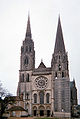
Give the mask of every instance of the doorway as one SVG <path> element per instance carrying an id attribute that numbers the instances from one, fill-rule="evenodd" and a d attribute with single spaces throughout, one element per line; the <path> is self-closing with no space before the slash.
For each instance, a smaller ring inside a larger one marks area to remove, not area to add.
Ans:
<path id="1" fill-rule="evenodd" d="M 38 115 L 37 114 L 37 110 L 34 110 L 34 116 Z"/>
<path id="2" fill-rule="evenodd" d="M 47 117 L 51 116 L 50 115 L 50 110 L 47 110 Z"/>
<path id="3" fill-rule="evenodd" d="M 44 110 L 40 110 L 40 116 L 44 116 Z"/>

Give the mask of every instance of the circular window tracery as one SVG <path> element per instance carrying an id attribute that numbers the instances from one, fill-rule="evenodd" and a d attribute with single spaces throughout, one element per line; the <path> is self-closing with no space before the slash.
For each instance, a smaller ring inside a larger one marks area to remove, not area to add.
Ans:
<path id="1" fill-rule="evenodd" d="M 45 89 L 46 88 L 48 83 L 48 79 L 45 77 L 42 76 L 35 79 L 35 84 L 36 88 L 41 89 Z"/>

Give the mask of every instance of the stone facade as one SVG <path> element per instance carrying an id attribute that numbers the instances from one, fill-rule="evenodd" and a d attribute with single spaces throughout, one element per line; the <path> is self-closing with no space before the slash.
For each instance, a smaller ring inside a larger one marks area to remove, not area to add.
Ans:
<path id="1" fill-rule="evenodd" d="M 70 82 L 69 75 L 68 62 L 68 58 L 64 43 L 62 31 L 61 25 L 60 18 L 59 18 L 55 44 L 54 52 L 52 56 L 51 65 L 51 67 L 46 67 L 42 60 L 38 68 L 35 68 L 35 56 L 34 43 L 32 39 L 32 37 L 30 25 L 30 18 L 28 17 L 27 27 L 25 39 L 21 47 L 20 65 L 19 78 L 17 93 L 17 96 L 23 95 L 23 99 L 24 105 L 23 107 L 26 111 L 27 109 L 28 114 L 34 116 L 53 116 L 70 117 Z"/>

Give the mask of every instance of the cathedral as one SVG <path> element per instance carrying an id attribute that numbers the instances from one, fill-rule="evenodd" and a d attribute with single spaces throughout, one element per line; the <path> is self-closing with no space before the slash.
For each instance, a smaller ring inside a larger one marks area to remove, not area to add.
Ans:
<path id="1" fill-rule="evenodd" d="M 27 28 L 25 38 L 21 47 L 20 62 L 19 79 L 17 91 L 17 95 L 19 98 L 22 94 L 23 98 L 23 107 L 27 112 L 29 115 L 34 116 L 45 116 L 50 117 L 48 116 L 63 117 L 70 117 L 70 84 L 69 71 L 68 60 L 68 56 L 65 47 L 62 30 L 60 18 L 59 16 L 55 42 L 55 47 L 54 47 L 51 61 L 51 65 L 50 67 L 46 67 L 42 60 L 38 67 L 39 68 L 35 68 L 35 55 L 34 42 L 32 38 L 31 28 L 30 23 L 30 18 L 28 15 Z"/>

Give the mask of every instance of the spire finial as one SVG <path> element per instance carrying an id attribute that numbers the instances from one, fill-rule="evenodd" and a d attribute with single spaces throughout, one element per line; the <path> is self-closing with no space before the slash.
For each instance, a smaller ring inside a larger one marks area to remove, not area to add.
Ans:
<path id="1" fill-rule="evenodd" d="M 60 14 L 59 16 L 58 20 L 58 24 L 56 36 L 56 40 L 55 44 L 54 53 L 63 52 L 65 52 L 65 48 L 63 36 L 61 24 L 60 18 Z"/>
<path id="2" fill-rule="evenodd" d="M 28 15 L 27 28 L 26 33 L 26 37 L 30 37 L 31 39 L 31 33 L 30 20 L 30 15 L 28 11 Z"/>
<path id="3" fill-rule="evenodd" d="M 41 62 L 43 62 L 43 59 L 41 59 Z"/>

